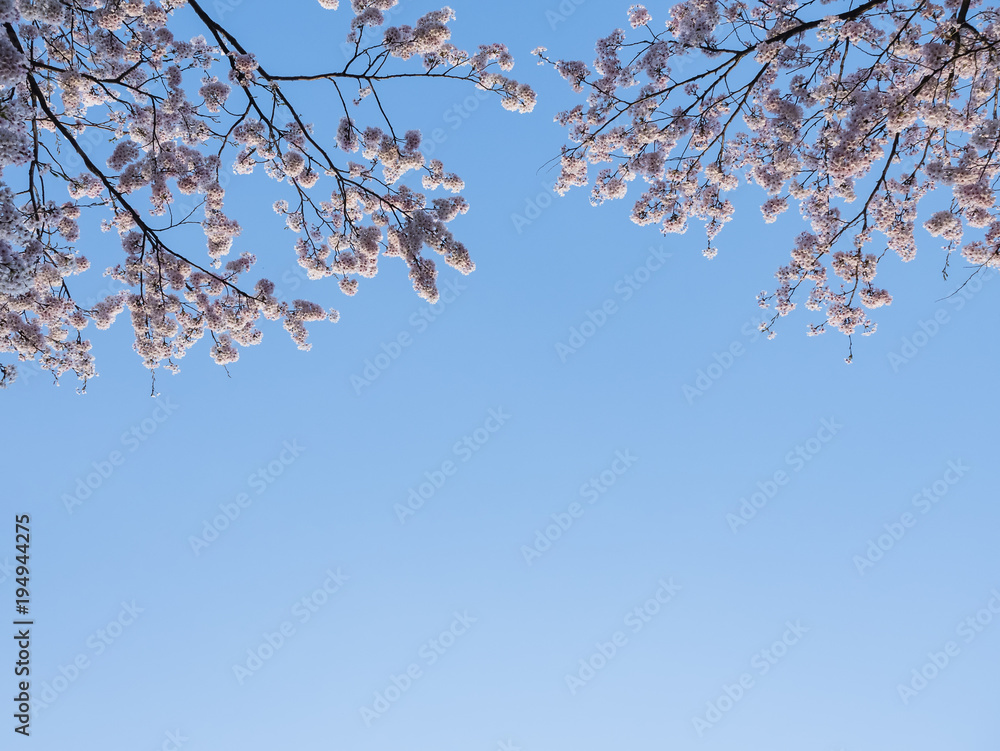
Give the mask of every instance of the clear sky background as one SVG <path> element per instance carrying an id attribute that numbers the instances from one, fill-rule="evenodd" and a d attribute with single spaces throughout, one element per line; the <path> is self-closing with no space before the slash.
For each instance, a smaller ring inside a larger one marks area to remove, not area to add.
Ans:
<path id="1" fill-rule="evenodd" d="M 534 115 L 514 115 L 454 81 L 383 89 L 395 126 L 444 132 L 433 153 L 467 180 L 471 211 L 452 225 L 479 267 L 469 278 L 441 268 L 451 299 L 430 308 L 412 293 L 402 263 L 392 259 L 349 300 L 332 283 L 302 283 L 289 234 L 269 208 L 281 191 L 267 180 L 231 182 L 227 205 L 245 229 L 236 247 L 253 251 L 281 291 L 341 309 L 342 322 L 312 327 L 313 351 L 300 353 L 277 326 L 226 371 L 211 362 L 206 341 L 193 348 L 177 376 L 159 372 L 155 402 L 124 316 L 110 332 L 91 332 L 100 373 L 84 396 L 26 368 L 0 403 L 5 429 L 3 563 L 14 564 L 13 515 L 31 514 L 32 691 L 37 704 L 28 748 L 80 750 L 183 748 L 187 750 L 522 751 L 641 749 L 809 751 L 985 751 L 1000 747 L 1000 611 L 997 487 L 995 378 L 1000 282 L 991 277 L 946 300 L 965 278 L 960 260 L 944 283 L 939 243 L 921 230 L 916 261 L 881 264 L 894 304 L 878 311 L 878 334 L 854 339 L 854 364 L 845 365 L 846 337 L 806 338 L 806 311 L 783 319 L 773 342 L 756 333 L 756 302 L 804 224 L 793 210 L 772 226 L 761 222 L 754 189 L 740 190 L 737 217 L 720 235 L 716 260 L 702 258 L 703 234 L 665 237 L 627 222 L 631 198 L 592 210 L 585 189 L 550 201 L 555 173 L 544 166 L 564 140 L 552 114 L 576 101 L 563 81 L 527 54 L 541 44 L 553 55 L 591 60 L 594 40 L 626 22 L 627 2 L 453 2 L 457 45 L 506 41 L 518 59 L 513 74 L 540 92 Z M 339 66 L 348 14 L 302 0 L 280 18 L 265 0 L 245 0 L 221 18 L 272 71 L 311 72 Z M 336 127 L 331 87 L 289 87 L 321 130 Z M 609 301 L 613 311 L 577 351 L 561 357 L 557 348 Z M 82 241 L 96 268 L 117 261 L 114 237 L 91 233 Z M 15 583 L 5 567 L 0 586 L 4 613 L 12 613 Z M 393 22 L 411 21 L 434 6 L 407 0 Z M 401 521 L 398 509 L 423 484 L 427 499 Z M 3 657 L 4 693 L 13 689 L 11 640 Z M 192 544 L 208 525 L 226 527 L 205 545 Z M 523 552 L 547 534 L 557 538 L 538 556 Z M 356 385 L 368 366 L 379 370 L 369 386 Z M 738 516 L 754 492 L 762 508 Z M 660 25 L 667 5 L 649 8 Z"/>

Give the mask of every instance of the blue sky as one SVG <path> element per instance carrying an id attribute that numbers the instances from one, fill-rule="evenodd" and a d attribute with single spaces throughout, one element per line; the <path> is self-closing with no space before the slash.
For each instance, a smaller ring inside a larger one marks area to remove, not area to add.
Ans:
<path id="1" fill-rule="evenodd" d="M 962 275 L 941 281 L 941 250 L 925 232 L 913 263 L 886 262 L 882 273 L 895 301 L 878 312 L 878 334 L 855 338 L 852 366 L 841 335 L 806 338 L 804 314 L 783 319 L 773 342 L 756 333 L 756 300 L 803 226 L 794 211 L 763 225 L 752 188 L 739 194 L 737 218 L 718 236 L 719 256 L 707 262 L 700 232 L 665 237 L 627 222 L 628 200 L 592 209 L 583 190 L 550 201 L 555 174 L 544 167 L 563 141 L 551 115 L 574 101 L 565 83 L 527 54 L 540 44 L 559 57 L 591 59 L 594 39 L 625 23 L 626 3 L 455 2 L 454 40 L 461 46 L 504 40 L 519 61 L 513 75 L 536 86 L 540 101 L 532 116 L 515 115 L 454 82 L 384 90 L 395 125 L 445 132 L 433 153 L 466 180 L 471 211 L 452 225 L 478 265 L 471 277 L 441 272 L 451 293 L 433 308 L 413 295 L 401 263 L 389 263 L 350 300 L 328 283 L 302 284 L 287 231 L 269 209 L 279 192 L 265 181 L 231 182 L 228 204 L 245 229 L 237 247 L 254 251 L 282 290 L 340 308 L 342 322 L 312 327 L 313 351 L 300 353 L 277 326 L 226 371 L 212 363 L 205 341 L 192 350 L 177 376 L 159 372 L 155 401 L 126 324 L 92 335 L 100 373 L 83 396 L 27 369 L 4 397 L 6 510 L 31 515 L 32 683 L 36 707 L 29 744 L 45 749 L 450 749 L 468 751 L 635 748 L 831 751 L 995 749 L 1000 740 L 995 669 L 1000 649 L 1000 584 L 993 428 L 1000 412 L 988 386 L 999 361 L 991 335 L 1000 314 L 1000 283 L 989 277 L 949 300 Z M 261 0 L 243 0 L 222 18 L 272 71 L 316 70 L 335 60 L 348 17 L 304 0 L 284 19 Z M 319 90 L 293 87 L 321 129 L 340 116 Z M 89 234 L 82 241 L 95 266 L 115 262 L 108 236 Z M 399 23 L 433 8 L 405 0 Z M 0 592 L 11 603 L 16 585 L 5 567 Z M 593 334 L 567 355 L 573 329 Z M 0 561 L 14 563 L 12 527 Z"/>

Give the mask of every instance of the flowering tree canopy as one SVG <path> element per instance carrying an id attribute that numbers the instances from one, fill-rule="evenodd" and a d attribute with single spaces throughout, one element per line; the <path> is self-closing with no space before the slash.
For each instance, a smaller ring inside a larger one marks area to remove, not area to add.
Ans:
<path id="1" fill-rule="evenodd" d="M 80 332 L 91 323 L 104 330 L 127 308 L 135 334 L 134 348 L 151 370 L 162 365 L 173 370 L 188 348 L 208 331 L 214 342 L 210 353 L 220 365 L 236 360 L 239 346 L 260 341 L 260 318 L 280 320 L 300 348 L 308 348 L 305 322 L 337 319 L 337 313 L 305 300 L 279 301 L 273 281 L 259 279 L 249 288 L 240 280 L 256 261 L 248 250 L 227 261 L 241 226 L 223 207 L 228 174 L 247 175 L 259 167 L 277 182 L 287 184 L 274 209 L 298 235 L 293 251 L 311 279 L 336 276 L 344 293 L 355 294 L 359 279 L 376 275 L 380 255 L 401 257 L 421 298 L 437 300 L 435 262 L 422 253 L 428 247 L 463 274 L 475 267 L 465 246 L 453 237 L 447 223 L 468 209 L 461 179 L 437 160 L 424 159 L 419 130 L 397 131 L 385 115 L 379 91 L 384 81 L 397 78 L 460 79 L 496 95 L 506 109 L 528 113 L 536 100 L 532 89 L 503 75 L 514 63 L 505 45 L 487 44 L 471 54 L 450 44 L 450 8 L 425 14 L 415 24 L 386 27 L 385 15 L 399 0 L 351 0 L 350 59 L 333 70 L 283 76 L 244 47 L 198 0 L 0 0 L 0 319 L 0 386 L 15 379 L 15 360 L 34 360 L 56 377 L 71 370 L 84 382 L 95 373 L 90 344 Z M 94 259 L 121 288 L 86 307 L 71 295 L 72 278 L 92 265 L 77 249 L 82 212 L 103 211 L 103 228 L 120 236 L 121 256 Z M 315 137 L 308 110 L 284 91 L 293 80 L 334 87 L 337 110 L 336 144 Z M 203 229 L 206 253 L 182 252 L 172 239 L 191 223 Z M 203 34 L 186 41 L 174 36 L 176 13 L 203 28 Z M 377 102 L 378 122 L 359 124 L 355 108 L 368 97 Z M 402 180 L 411 171 L 421 176 L 415 187 Z M 178 193 L 191 197 L 180 211 L 174 201 Z M 318 0 L 325 9 L 337 10 L 338 0 Z M 422 192 L 440 189 L 447 194 L 430 199 Z"/>
<path id="2" fill-rule="evenodd" d="M 814 335 L 831 326 L 848 335 L 876 330 L 867 310 L 891 303 L 889 292 L 874 285 L 878 264 L 890 249 L 906 262 L 914 257 L 918 203 L 939 187 L 950 186 L 950 197 L 936 193 L 936 206 L 922 226 L 975 267 L 1000 266 L 1000 215 L 994 203 L 1000 167 L 1000 118 L 998 114 L 1000 9 L 967 0 L 947 0 L 944 5 L 918 0 L 874 0 L 846 3 L 784 0 L 746 3 L 736 0 L 688 0 L 670 7 L 668 17 L 657 25 L 648 9 L 637 4 L 628 11 L 634 40 L 620 28 L 598 42 L 592 71 L 583 61 L 549 60 L 543 47 L 535 50 L 542 64 L 550 64 L 587 100 L 556 118 L 568 131 L 569 144 L 563 148 L 557 192 L 590 185 L 592 204 L 625 197 L 628 183 L 640 176 L 645 184 L 630 213 L 635 224 L 658 224 L 663 233 L 685 232 L 692 217 L 706 223 L 708 258 L 717 254 L 712 242 L 735 210 L 724 194 L 738 187 L 741 177 L 762 187 L 769 194 L 761 207 L 765 221 L 772 222 L 795 200 L 812 230 L 797 237 L 789 263 L 778 270 L 776 291 L 761 293 L 759 303 L 776 311 L 766 330 L 795 307 L 800 286 L 807 282 L 805 307 L 826 314 L 809 328 Z M 986 228 L 977 239 L 963 242 L 966 228 Z M 587 171 L 590 164 L 604 165 L 594 177 Z"/>

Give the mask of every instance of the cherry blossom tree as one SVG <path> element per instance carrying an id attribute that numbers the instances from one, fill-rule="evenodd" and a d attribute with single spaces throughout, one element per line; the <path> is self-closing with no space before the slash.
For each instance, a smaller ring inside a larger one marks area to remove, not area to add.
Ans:
<path id="1" fill-rule="evenodd" d="M 280 320 L 300 349 L 308 349 L 306 323 L 337 319 L 338 313 L 306 300 L 280 301 L 269 279 L 243 282 L 256 260 L 250 247 L 231 257 L 242 228 L 224 205 L 227 177 L 262 170 L 276 181 L 274 209 L 295 234 L 294 254 L 311 279 L 337 277 L 342 292 L 353 296 L 361 279 L 375 276 L 381 256 L 402 258 L 417 293 L 430 302 L 437 300 L 436 265 L 427 247 L 463 274 L 475 268 L 468 251 L 447 226 L 468 208 L 462 179 L 422 154 L 419 130 L 398 130 L 386 115 L 384 83 L 393 79 L 454 79 L 495 94 L 505 109 L 529 113 L 536 99 L 531 88 L 505 76 L 514 63 L 505 45 L 489 44 L 470 54 L 450 43 L 450 8 L 427 13 L 410 25 L 386 26 L 385 15 L 399 0 L 351 0 L 348 60 L 327 70 L 283 74 L 249 50 L 197 0 L 0 0 L 0 271 L 0 387 L 14 381 L 17 361 L 34 361 L 57 378 L 70 370 L 84 383 L 96 373 L 86 326 L 106 329 L 127 309 L 135 335 L 134 347 L 148 369 L 174 369 L 189 348 L 208 332 L 212 357 L 221 365 L 237 360 L 239 348 L 261 341 L 260 319 Z M 121 251 L 91 260 L 80 253 L 81 221 L 93 212 L 103 213 L 102 229 L 117 234 Z M 295 102 L 292 81 L 333 93 L 335 105 L 328 142 L 315 135 L 309 101 L 330 101 L 330 95 Z M 121 288 L 86 307 L 72 295 L 73 278 L 95 264 Z M 201 252 L 177 239 L 188 227 L 200 225 L 205 240 Z M 179 14 L 204 32 L 189 41 L 175 36 Z M 318 0 L 323 8 L 336 12 L 339 0 Z M 359 120 L 367 106 L 370 123 Z"/>
<path id="2" fill-rule="evenodd" d="M 549 58 L 544 47 L 535 50 L 542 64 L 550 64 L 586 100 L 555 118 L 569 130 L 556 189 L 561 194 L 576 186 L 590 186 L 593 205 L 626 197 L 629 182 L 642 178 L 642 192 L 632 206 L 631 220 L 639 225 L 656 224 L 663 233 L 685 233 L 692 218 L 705 223 L 707 258 L 716 256 L 715 238 L 735 212 L 726 195 L 744 180 L 767 191 L 761 206 L 764 220 L 771 223 L 794 202 L 811 227 L 797 236 L 788 264 L 778 268 L 776 290 L 761 293 L 758 304 L 776 313 L 761 329 L 771 332 L 777 318 L 789 314 L 804 294 L 806 308 L 821 313 L 808 332 L 817 335 L 830 326 L 846 334 L 875 332 L 868 311 L 891 303 L 890 293 L 874 284 L 878 266 L 889 251 L 906 262 L 916 256 L 918 207 L 924 199 L 923 228 L 945 243 L 944 275 L 955 250 L 976 270 L 1000 264 L 1000 215 L 994 201 L 1000 165 L 1000 118 L 998 114 L 1000 9 L 969 0 L 947 0 L 943 5 L 919 0 L 870 0 L 863 2 L 689 0 L 669 7 L 658 24 L 643 5 L 629 9 L 630 32 L 618 29 L 598 42 L 592 69 L 583 62 Z"/>

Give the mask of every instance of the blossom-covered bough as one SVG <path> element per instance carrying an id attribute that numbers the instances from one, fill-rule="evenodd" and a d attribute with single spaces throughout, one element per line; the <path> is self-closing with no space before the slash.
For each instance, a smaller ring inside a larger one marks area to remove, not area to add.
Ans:
<path id="1" fill-rule="evenodd" d="M 283 76 L 258 59 L 197 0 L 0 0 L 0 324 L 0 387 L 16 378 L 16 361 L 34 361 L 56 378 L 70 370 L 85 383 L 95 372 L 89 341 L 80 333 L 90 323 L 103 330 L 127 309 L 135 332 L 134 346 L 147 368 L 177 369 L 177 360 L 207 332 L 214 342 L 210 353 L 220 365 L 237 360 L 238 348 L 261 341 L 260 319 L 280 320 L 300 348 L 308 349 L 306 322 L 337 319 L 337 312 L 305 300 L 279 301 L 273 281 L 259 279 L 249 288 L 241 279 L 256 261 L 249 249 L 226 261 L 241 226 L 223 207 L 228 174 L 247 175 L 259 167 L 285 187 L 274 208 L 297 235 L 294 251 L 311 279 L 337 277 L 344 293 L 355 294 L 359 279 L 375 276 L 381 255 L 403 259 L 418 295 L 432 302 L 437 298 L 435 261 L 422 253 L 429 247 L 462 274 L 475 268 L 466 247 L 452 235 L 447 223 L 468 210 L 461 179 L 422 155 L 419 130 L 395 131 L 379 96 L 385 80 L 405 78 L 459 79 L 497 95 L 506 109 L 528 113 L 536 100 L 532 89 L 503 75 L 514 63 L 503 44 L 486 45 L 471 55 L 450 43 L 450 8 L 420 16 L 415 25 L 385 27 L 385 15 L 399 0 L 351 0 L 350 59 L 328 72 Z M 78 250 L 81 214 L 87 210 L 104 211 L 103 229 L 119 234 L 122 256 L 94 258 L 121 289 L 85 306 L 71 294 L 72 278 L 92 265 Z M 281 87 L 291 81 L 310 81 L 333 92 L 339 126 L 328 144 L 315 135 L 308 111 Z M 201 225 L 208 247 L 198 253 L 175 237 L 189 225 Z M 201 24 L 205 33 L 187 41 L 174 37 L 176 13 Z M 363 125 L 356 114 L 368 96 L 377 103 L 375 123 Z M 412 170 L 421 176 L 420 186 L 408 186 L 402 178 Z M 451 195 L 428 199 L 424 192 L 440 188 Z M 338 0 L 318 0 L 325 9 L 337 10 Z"/>
<path id="2" fill-rule="evenodd" d="M 540 47 L 534 52 L 586 96 L 586 102 L 558 115 L 572 144 L 563 148 L 558 192 L 592 184 L 592 204 L 625 197 L 628 183 L 640 176 L 646 185 L 630 214 L 635 224 L 658 224 L 663 233 L 686 232 L 690 218 L 705 222 L 709 259 L 717 253 L 713 241 L 735 210 L 725 193 L 738 187 L 741 177 L 762 187 L 769 195 L 761 207 L 765 221 L 772 222 L 795 201 L 812 229 L 797 236 L 789 263 L 777 270 L 777 290 L 759 297 L 761 307 L 774 306 L 775 316 L 761 327 L 773 336 L 773 323 L 796 307 L 795 296 L 807 281 L 805 307 L 825 314 L 808 332 L 821 334 L 829 325 L 848 335 L 876 330 L 867 310 L 891 303 L 890 293 L 874 285 L 878 264 L 890 249 L 906 262 L 915 256 L 918 203 L 937 203 L 923 227 L 946 243 L 945 275 L 950 254 L 957 250 L 974 269 L 1000 265 L 1000 214 L 995 207 L 995 189 L 1000 171 L 1000 117 L 998 113 L 1000 16 L 998 8 L 969 0 L 949 0 L 943 5 L 915 0 L 871 0 L 865 2 L 690 0 L 674 5 L 659 32 L 648 9 L 637 4 L 629 10 L 630 26 L 641 38 L 629 42 L 621 28 L 598 42 L 593 72 L 581 61 L 551 60 Z M 984 229 L 976 239 L 962 243 L 967 228 Z M 587 172 L 590 164 L 603 165 L 594 178 Z"/>

